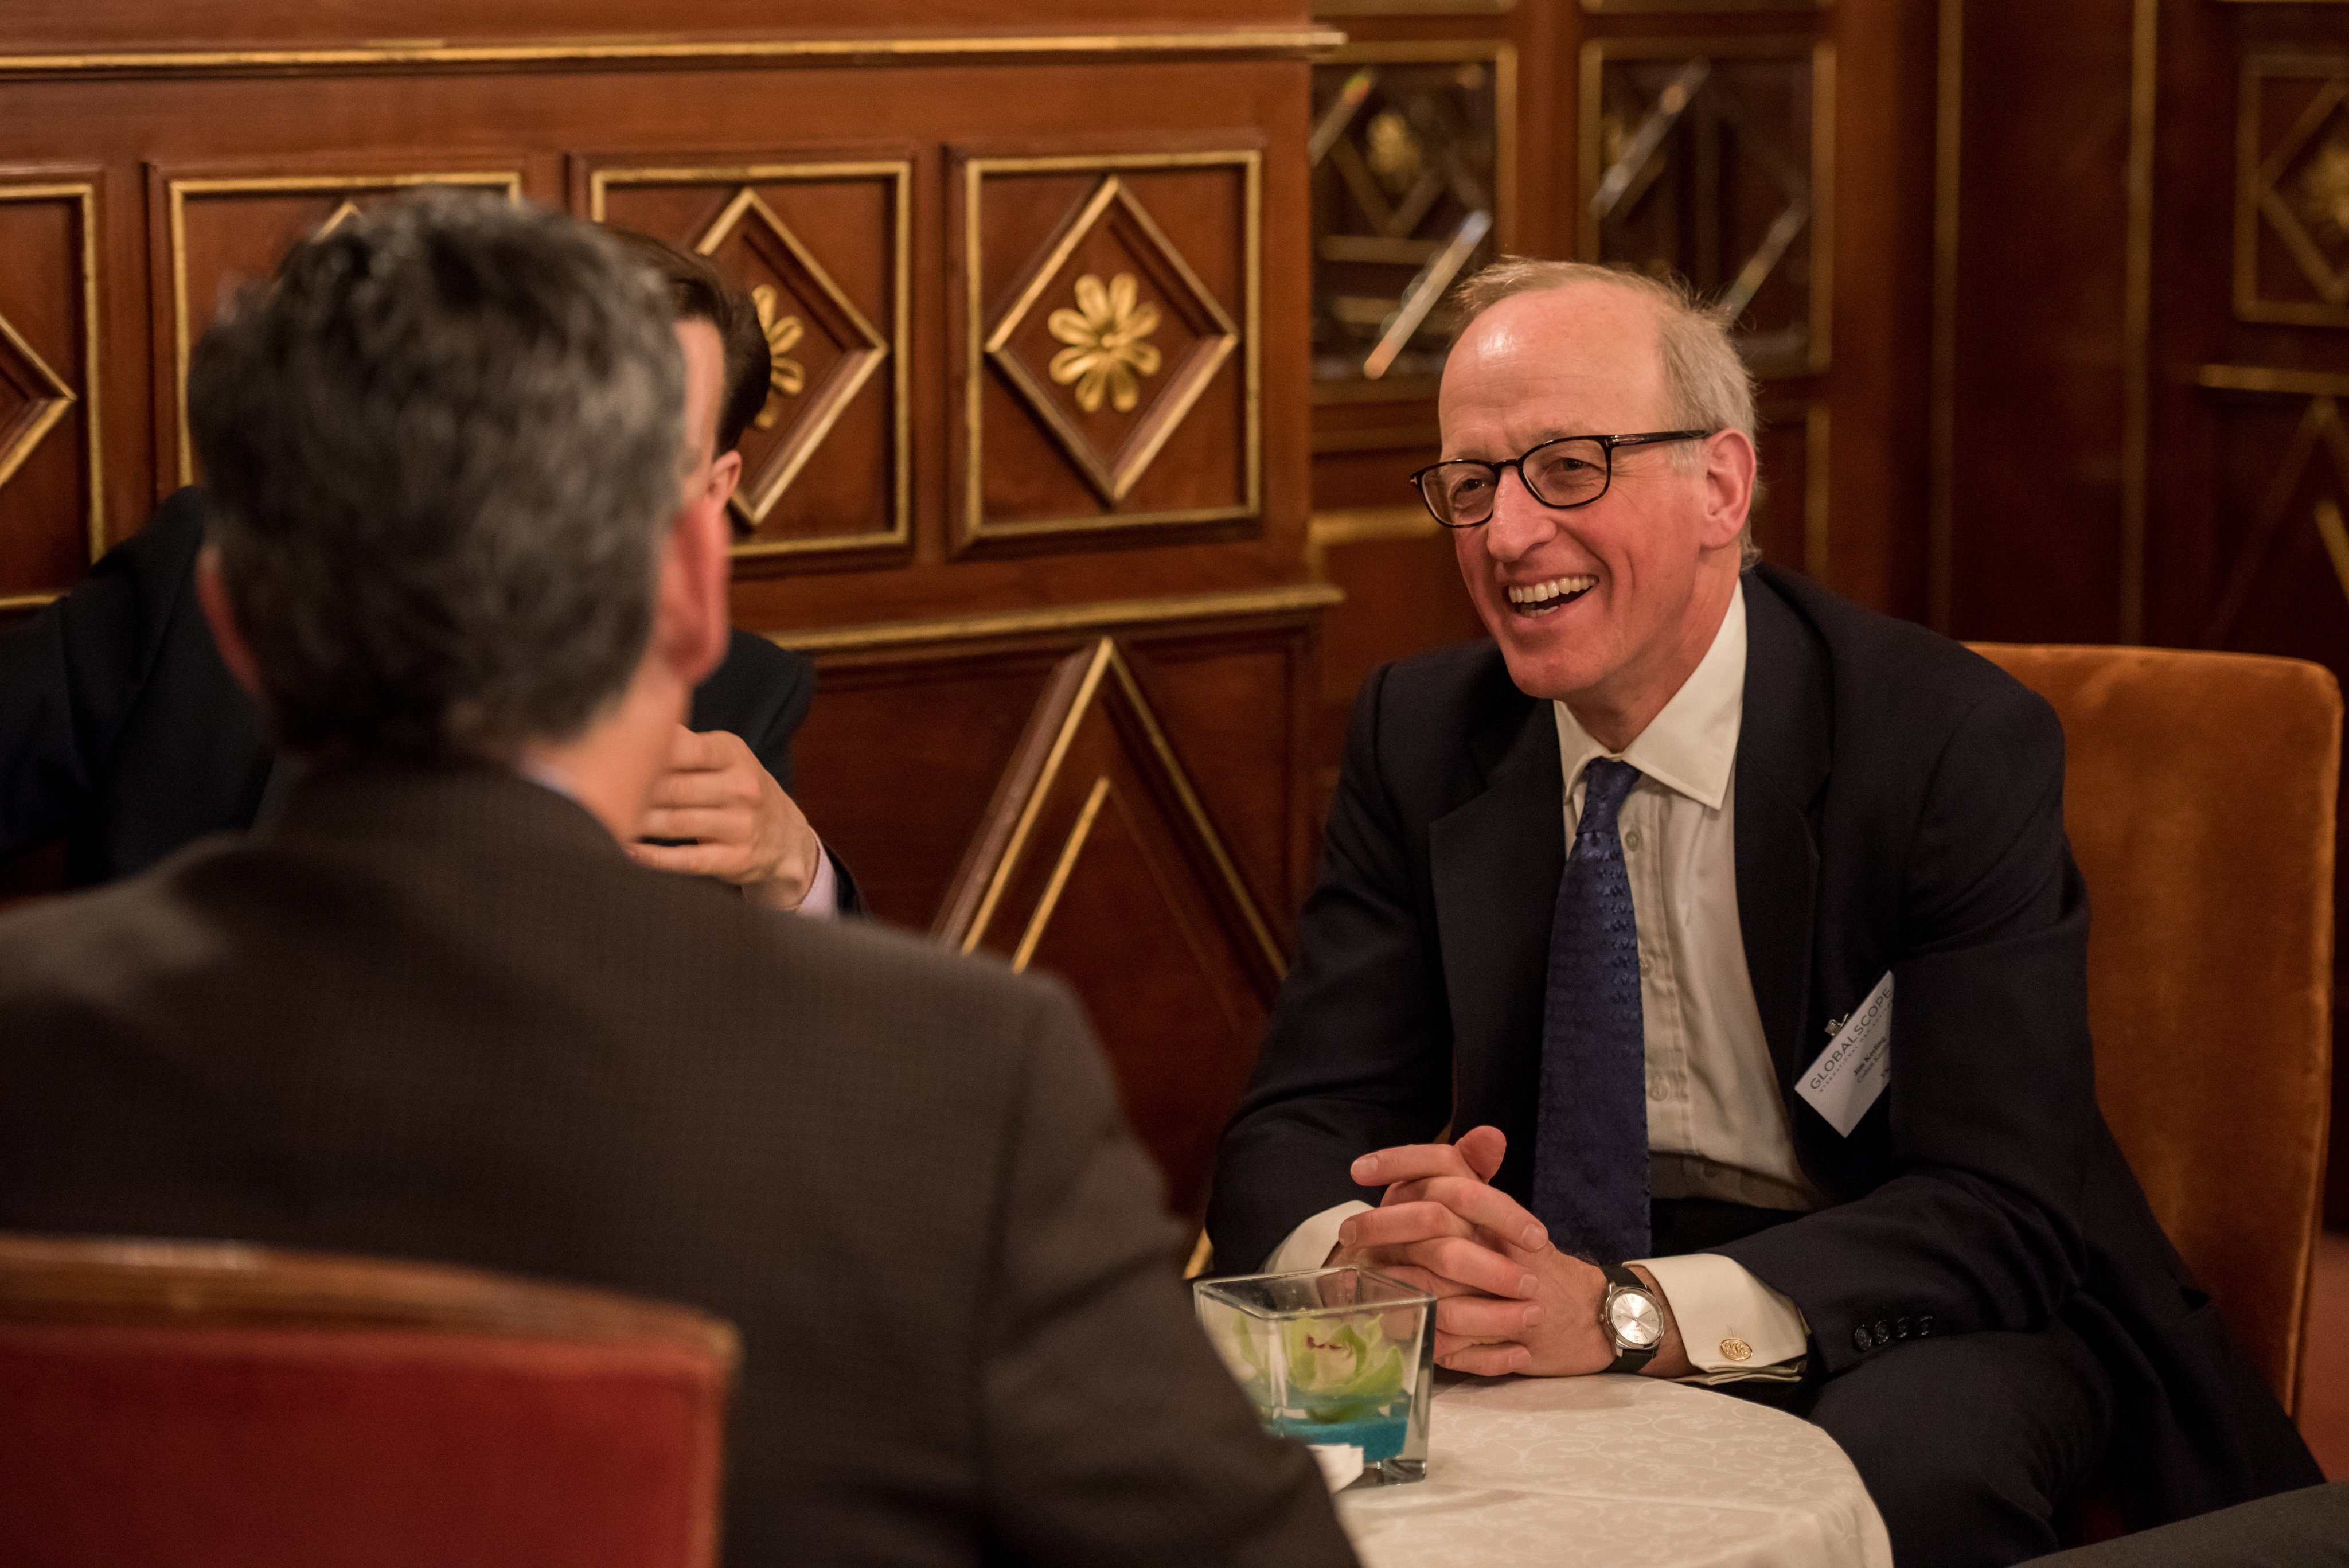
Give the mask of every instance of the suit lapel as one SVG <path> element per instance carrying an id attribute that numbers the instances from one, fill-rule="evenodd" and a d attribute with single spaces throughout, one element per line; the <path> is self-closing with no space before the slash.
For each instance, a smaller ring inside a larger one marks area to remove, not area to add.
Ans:
<path id="1" fill-rule="evenodd" d="M 1529 1189 L 1536 1106 L 1526 1086 L 1538 1082 L 1542 1009 L 1550 932 L 1565 856 L 1562 773 L 1550 704 L 1527 698 L 1511 704 L 1478 735 L 1471 750 L 1486 780 L 1484 791 L 1430 826 L 1431 879 L 1454 1034 L 1455 1133 L 1485 1122 L 1499 1127 L 1510 1147 L 1496 1185 L 1522 1199 Z"/>
<path id="2" fill-rule="evenodd" d="M 1739 913 L 1749 978 L 1781 1085 L 1791 1083 L 1825 1041 L 1811 1041 L 1806 1032 L 1819 861 L 1812 808 L 1827 775 L 1831 742 L 1826 667 L 1819 648 L 1799 618 L 1769 581 L 1768 566 L 1746 576 L 1748 648 L 1743 716 L 1737 749 L 1734 853 Z"/>

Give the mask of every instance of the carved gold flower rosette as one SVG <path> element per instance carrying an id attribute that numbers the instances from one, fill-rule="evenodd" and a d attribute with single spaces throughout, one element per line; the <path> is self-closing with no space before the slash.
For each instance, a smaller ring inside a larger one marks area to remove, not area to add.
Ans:
<path id="1" fill-rule="evenodd" d="M 1248 518 L 1260 511 L 1261 460 L 1257 322 L 1260 246 L 1261 154 L 1252 151 L 969 159 L 961 166 L 968 356 L 964 393 L 963 541 Z M 1099 499 L 1103 514 L 1064 518 L 991 520 L 986 516 L 982 377 L 992 368 Z M 1239 495 L 1233 504 L 1154 511 L 1119 510 L 1219 373 L 1236 359 L 1241 379 Z M 1126 182 L 1128 172 L 1221 169 L 1238 172 L 1242 203 L 1239 320 L 1234 318 Z M 988 180 L 1007 175 L 1081 172 L 1101 175 L 1042 251 L 1019 275 L 1008 305 L 990 318 L 985 311 L 981 212 Z M 1016 345 L 1040 311 L 1063 370 L 1102 346 L 1122 351 L 1109 363 L 1092 363 L 1063 379 L 1024 357 Z M 1071 262 L 1103 224 L 1112 224 L 1134 265 L 1105 266 L 1071 276 Z M 1179 351 L 1146 341 L 1160 324 L 1136 330 L 1148 311 L 1168 309 L 1183 318 L 1193 340 Z M 1104 452 L 1078 420 L 1105 410 L 1133 416 L 1113 451 Z M 1118 274 L 1140 274 L 1123 308 Z M 1087 370 L 1100 369 L 1097 402 L 1086 392 Z M 1133 316 L 1121 329 L 1110 322 L 1128 311 Z M 1134 384 L 1131 404 L 1121 389 L 1129 377 Z M 1139 284 L 1146 279 L 1156 299 L 1144 299 Z M 1088 304 L 1087 277 L 1102 295 Z"/>

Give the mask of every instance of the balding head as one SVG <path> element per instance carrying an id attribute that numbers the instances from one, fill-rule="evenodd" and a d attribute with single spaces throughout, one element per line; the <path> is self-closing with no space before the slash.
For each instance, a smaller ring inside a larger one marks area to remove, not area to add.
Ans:
<path id="1" fill-rule="evenodd" d="M 1750 382 L 1719 324 L 1661 284 L 1578 264 L 1509 262 L 1470 281 L 1462 296 L 1474 313 L 1447 361 L 1438 403 L 1444 458 L 1504 463 L 1557 439 L 1701 431 L 1697 438 L 1654 444 L 1577 445 L 1588 466 L 1612 476 L 1597 498 L 1559 506 L 1537 498 L 1515 469 L 1502 472 L 1488 520 L 1452 534 L 1465 585 L 1522 690 L 1567 701 L 1595 736 L 1618 750 L 1653 717 L 1702 657 L 1734 590 L 1754 481 Z"/>

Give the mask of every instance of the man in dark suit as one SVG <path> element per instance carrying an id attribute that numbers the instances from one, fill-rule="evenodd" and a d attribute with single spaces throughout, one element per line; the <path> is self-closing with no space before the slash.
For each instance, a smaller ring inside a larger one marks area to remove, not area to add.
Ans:
<path id="1" fill-rule="evenodd" d="M 171 496 L 144 528 L 108 554 L 81 585 L 0 647 L 0 861 L 62 839 L 67 885 L 85 888 L 139 872 L 206 833 L 244 829 L 282 799 L 291 770 L 265 741 L 256 710 L 222 665 L 194 598 L 194 572 L 206 531 L 204 494 L 191 486 Z M 640 845 L 634 852 L 648 863 L 731 881 L 762 902 L 819 914 L 859 909 L 854 881 L 819 843 L 792 797 L 791 742 L 815 694 L 812 662 L 747 632 L 733 632 L 725 660 L 698 690 L 656 812 L 698 811 L 695 820 L 647 823 L 645 835 L 678 842 Z M 736 443 L 769 398 L 770 352 L 751 304 L 707 261 L 642 235 L 618 235 L 667 284 L 688 365 L 688 422 L 700 453 L 687 487 L 732 493 L 742 465 Z"/>
<path id="2" fill-rule="evenodd" d="M 1439 1360 L 1466 1372 L 1573 1375 L 1612 1370 L 1693 1378 L 1788 1405 L 1836 1436 L 1879 1502 L 1902 1564 L 2012 1563 L 2052 1549 L 2059 1504 L 2101 1477 L 2137 1522 L 2181 1516 L 2319 1479 L 2308 1454 L 2158 1231 L 2096 1109 L 2084 995 L 2087 904 L 2061 828 L 2062 733 L 2045 703 L 1961 647 L 1752 561 L 1746 521 L 1754 479 L 1751 386 L 1723 324 L 1664 285 L 1568 264 L 1506 263 L 1472 283 L 1440 400 L 1445 461 L 1416 477 L 1493 639 L 1382 668 L 1361 697 L 1299 954 L 1220 1157 L 1208 1226 L 1221 1270 L 1370 1262 L 1438 1291 Z"/>
<path id="3" fill-rule="evenodd" d="M 726 1552 L 740 1563 L 1345 1563 L 1352 1560 L 1307 1451 L 1268 1436 L 1198 1331 L 1169 1260 L 1178 1241 L 1074 1002 L 1063 987 L 857 922 L 795 920 L 626 854 L 668 764 L 673 732 L 726 644 L 727 523 L 715 491 L 678 500 L 682 361 L 654 280 L 591 228 L 482 197 L 440 194 L 401 202 L 307 244 L 207 334 L 192 362 L 191 417 L 216 503 L 197 594 L 224 661 L 305 766 L 273 823 L 191 847 L 139 877 L 0 917 L 0 1229 L 202 1237 L 456 1261 L 679 1300 L 732 1319 L 746 1346 L 730 1438 Z"/>

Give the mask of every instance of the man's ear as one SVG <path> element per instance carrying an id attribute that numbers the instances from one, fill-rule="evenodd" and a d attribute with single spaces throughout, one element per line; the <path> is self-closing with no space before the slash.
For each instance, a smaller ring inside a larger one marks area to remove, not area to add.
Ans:
<path id="1" fill-rule="evenodd" d="M 207 544 L 200 553 L 196 566 L 196 588 L 200 605 L 222 660 L 241 688 L 258 703 L 264 698 L 257 665 L 238 623 L 220 566 L 217 547 Z"/>
<path id="2" fill-rule="evenodd" d="M 1753 442 L 1743 431 L 1729 429 L 1710 437 L 1705 445 L 1705 508 L 1703 545 L 1715 549 L 1734 543 L 1745 524 L 1752 504 L 1758 462 Z"/>
<path id="3" fill-rule="evenodd" d="M 728 596 L 730 534 L 723 504 L 716 506 L 695 503 L 679 509 L 661 542 L 651 651 L 688 687 L 698 685 L 722 661 L 730 632 Z"/>
<path id="4" fill-rule="evenodd" d="M 743 467 L 743 460 L 739 450 L 730 450 L 712 462 L 709 487 L 719 507 L 722 510 L 734 494 L 739 485 Z"/>

